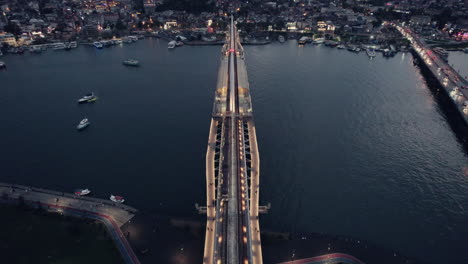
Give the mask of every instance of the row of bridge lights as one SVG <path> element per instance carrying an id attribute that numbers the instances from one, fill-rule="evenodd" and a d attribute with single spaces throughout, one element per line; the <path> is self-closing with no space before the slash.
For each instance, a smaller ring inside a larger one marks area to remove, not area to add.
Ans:
<path id="1" fill-rule="evenodd" d="M 242 205 L 242 209 L 244 213 L 246 211 L 245 192 L 245 182 L 244 167 L 241 167 L 241 174 L 240 172 L 241 178 L 241 187 Z M 239 140 L 240 160 L 243 160 L 243 146 L 242 129 L 242 125 L 241 120 L 238 120 Z M 247 227 L 243 225 L 242 229 L 243 233 L 243 243 L 247 245 L 247 237 L 246 235 L 247 231 Z M 244 264 L 248 264 L 249 263 L 247 258 L 244 258 Z"/>

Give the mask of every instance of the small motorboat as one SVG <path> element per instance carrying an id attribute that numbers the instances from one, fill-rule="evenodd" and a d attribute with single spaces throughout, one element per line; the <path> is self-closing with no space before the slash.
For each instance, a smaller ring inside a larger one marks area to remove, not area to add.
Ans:
<path id="1" fill-rule="evenodd" d="M 80 103 L 93 102 L 90 100 L 97 100 L 97 97 L 93 94 L 95 93 L 89 93 L 87 94 L 83 97 L 78 100 L 78 103 L 82 104 Z"/>
<path id="2" fill-rule="evenodd" d="M 93 42 L 93 46 L 97 48 L 98 49 L 102 49 L 103 48 L 103 44 L 100 42 Z"/>
<path id="3" fill-rule="evenodd" d="M 90 125 L 90 123 L 88 119 L 86 118 L 84 118 L 84 119 L 80 121 L 81 122 L 77 125 L 77 129 L 80 130 L 84 129 L 85 128 Z"/>
<path id="4" fill-rule="evenodd" d="M 132 59 L 126 59 L 128 60 L 124 60 L 123 63 L 124 65 L 129 66 L 139 66 L 139 61 Z"/>
<path id="5" fill-rule="evenodd" d="M 74 191 L 75 195 L 83 196 L 88 195 L 91 191 L 88 189 L 78 189 Z"/>
<path id="6" fill-rule="evenodd" d="M 118 203 L 123 203 L 125 201 L 123 197 L 121 196 L 115 196 L 111 194 L 110 199 L 112 201 Z"/>

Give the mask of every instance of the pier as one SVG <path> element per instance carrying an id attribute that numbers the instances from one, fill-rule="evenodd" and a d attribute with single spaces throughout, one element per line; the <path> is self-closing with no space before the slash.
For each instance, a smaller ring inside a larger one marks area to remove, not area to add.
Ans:
<path id="1" fill-rule="evenodd" d="M 409 28 L 398 25 L 394 25 L 401 34 L 410 41 L 413 48 L 413 54 L 420 59 L 424 66 L 433 76 L 438 82 L 450 99 L 467 125 L 468 125 L 468 81 L 455 70 L 436 53 L 432 51 L 431 47 L 424 42 L 418 35 L 413 32 Z"/>
<path id="2" fill-rule="evenodd" d="M 115 203 L 107 200 L 88 197 L 78 196 L 73 194 L 19 185 L 14 184 L 0 183 L 0 188 L 1 202 L 6 203 L 18 203 L 23 202 L 31 207 L 42 208 L 48 211 L 78 217 L 93 219 L 99 221 L 104 224 L 115 243 L 125 262 L 129 264 L 138 264 L 140 263 L 134 252 L 120 228 L 132 219 L 137 210 L 129 206 Z"/>

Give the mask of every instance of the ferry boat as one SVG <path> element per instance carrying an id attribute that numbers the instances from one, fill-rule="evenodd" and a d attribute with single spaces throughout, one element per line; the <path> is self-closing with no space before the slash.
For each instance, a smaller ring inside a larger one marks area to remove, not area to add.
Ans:
<path id="1" fill-rule="evenodd" d="M 82 196 L 88 195 L 91 191 L 88 189 L 78 189 L 74 191 L 75 195 Z"/>
<path id="2" fill-rule="evenodd" d="M 123 63 L 124 65 L 131 66 L 139 66 L 139 61 L 132 59 L 126 59 L 128 60 L 124 60 Z"/>
<path id="3" fill-rule="evenodd" d="M 307 43 L 308 37 L 304 36 L 305 37 L 301 37 L 298 41 L 298 44 L 301 45 L 305 45 Z"/>
<path id="4" fill-rule="evenodd" d="M 110 199 L 112 201 L 118 203 L 123 203 L 125 201 L 123 197 L 121 196 L 115 196 L 111 194 Z"/>
<path id="5" fill-rule="evenodd" d="M 80 121 L 80 122 L 77 126 L 77 130 L 81 130 L 85 128 L 90 125 L 90 123 L 88 119 L 86 118 L 84 118 L 84 119 Z"/>
<path id="6" fill-rule="evenodd" d="M 366 48 L 366 52 L 369 57 L 372 58 L 376 56 L 376 52 L 375 52 L 374 48 L 368 48 L 367 50 Z"/>
<path id="7" fill-rule="evenodd" d="M 285 40 L 284 36 L 280 35 L 278 36 L 278 40 L 280 43 L 284 43 L 285 41 Z"/>
<path id="8" fill-rule="evenodd" d="M 176 41 L 170 41 L 168 44 L 168 48 L 170 49 L 174 49 L 176 46 Z"/>
<path id="9" fill-rule="evenodd" d="M 53 47 L 53 50 L 62 50 L 66 48 L 66 45 L 64 43 L 60 42 L 56 43 L 55 44 Z"/>
<path id="10" fill-rule="evenodd" d="M 98 49 L 102 49 L 103 48 L 103 44 L 100 42 L 93 42 L 94 47 L 96 47 Z"/>
<path id="11" fill-rule="evenodd" d="M 78 103 L 84 103 L 91 102 L 89 101 L 93 99 L 97 99 L 97 98 L 93 93 L 89 93 L 87 94 L 83 97 L 78 100 Z"/>

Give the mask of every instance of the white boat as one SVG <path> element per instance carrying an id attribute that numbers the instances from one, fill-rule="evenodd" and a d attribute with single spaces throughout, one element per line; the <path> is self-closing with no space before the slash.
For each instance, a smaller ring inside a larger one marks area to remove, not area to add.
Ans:
<path id="1" fill-rule="evenodd" d="M 91 191 L 88 189 L 78 189 L 74 191 L 75 195 L 83 196 L 88 195 Z"/>
<path id="2" fill-rule="evenodd" d="M 280 35 L 278 36 L 278 40 L 280 43 L 284 43 L 285 41 L 285 40 L 284 36 Z"/>
<path id="3" fill-rule="evenodd" d="M 325 40 L 324 38 L 318 38 L 314 40 L 313 39 L 313 44 L 322 44 L 326 41 Z"/>
<path id="4" fill-rule="evenodd" d="M 42 51 L 42 47 L 39 45 L 34 45 L 30 47 L 29 50 L 32 53 L 41 53 Z"/>
<path id="5" fill-rule="evenodd" d="M 301 37 L 298 41 L 298 44 L 301 45 L 302 45 L 306 44 L 309 38 L 305 36 Z"/>
<path id="6" fill-rule="evenodd" d="M 341 44 L 336 47 L 339 49 L 345 49 L 345 46 L 342 44 Z"/>
<path id="7" fill-rule="evenodd" d="M 78 44 L 76 41 L 72 41 L 71 43 L 70 41 L 70 47 L 73 48 L 77 48 Z"/>
<path id="8" fill-rule="evenodd" d="M 128 37 L 132 42 L 136 42 L 138 39 L 138 37 L 136 36 L 128 36 Z"/>
<path id="9" fill-rule="evenodd" d="M 369 57 L 372 58 L 376 56 L 376 53 L 374 49 L 373 48 L 369 48 L 365 50 L 367 51 L 366 52 Z"/>
<path id="10" fill-rule="evenodd" d="M 62 50 L 66 48 L 66 45 L 64 43 L 60 42 L 56 43 L 55 43 L 53 47 L 53 50 Z"/>
<path id="11" fill-rule="evenodd" d="M 97 49 L 102 49 L 103 48 L 103 44 L 100 42 L 93 42 L 94 47 L 99 48 Z"/>
<path id="12" fill-rule="evenodd" d="M 120 39 L 115 39 L 114 42 L 116 45 L 122 44 L 124 42 Z"/>
<path id="13" fill-rule="evenodd" d="M 89 93 L 87 94 L 78 100 L 77 102 L 81 104 L 82 103 L 84 103 L 89 102 L 95 98 L 97 97 L 93 94 L 95 93 Z"/>
<path id="14" fill-rule="evenodd" d="M 176 46 L 176 41 L 170 41 L 168 44 L 168 48 L 171 49 L 175 48 Z"/>
<path id="15" fill-rule="evenodd" d="M 6 66 L 5 62 L 1 61 L 0 62 L 0 69 L 6 68 Z"/>
<path id="16" fill-rule="evenodd" d="M 81 122 L 77 125 L 77 129 L 80 130 L 84 129 L 85 128 L 90 125 L 90 123 L 88 119 L 86 118 L 84 118 L 84 119 L 80 121 Z"/>
<path id="17" fill-rule="evenodd" d="M 124 65 L 131 66 L 139 66 L 139 62 L 138 60 L 130 59 L 126 59 L 128 60 L 124 60 L 123 63 Z"/>
<path id="18" fill-rule="evenodd" d="M 110 199 L 111 201 L 119 203 L 123 203 L 125 201 L 123 197 L 121 196 L 115 196 L 111 194 Z"/>

